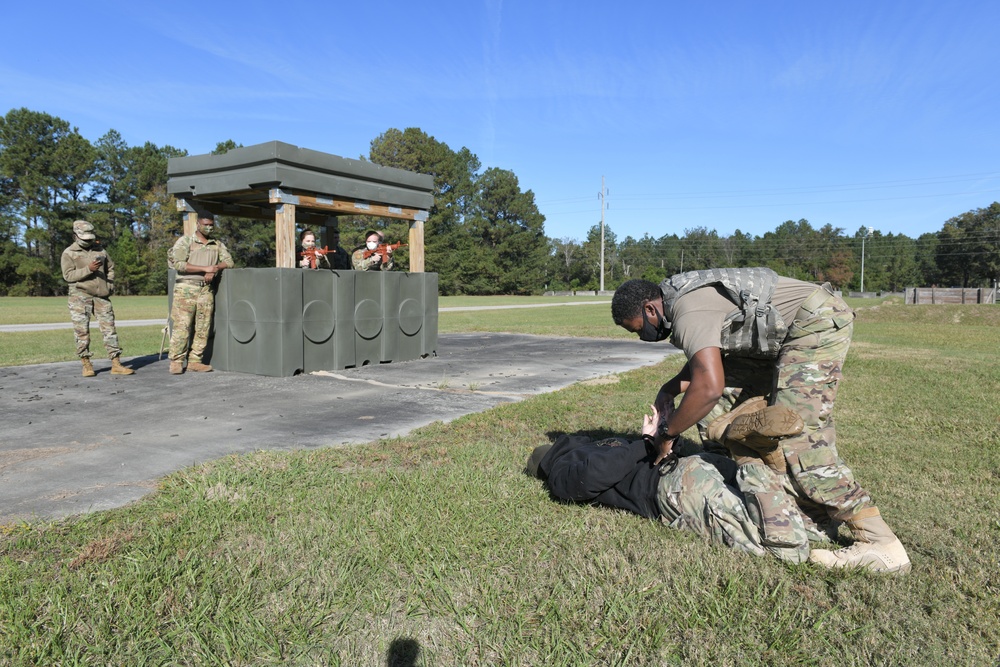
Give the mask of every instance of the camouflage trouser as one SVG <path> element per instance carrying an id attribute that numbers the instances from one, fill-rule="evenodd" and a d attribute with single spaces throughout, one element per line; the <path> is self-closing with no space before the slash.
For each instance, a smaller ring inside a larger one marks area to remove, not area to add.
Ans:
<path id="1" fill-rule="evenodd" d="M 211 327 L 214 304 L 214 295 L 210 286 L 181 282 L 176 282 L 174 288 L 171 316 L 172 326 L 168 358 L 172 361 L 183 361 L 190 356 L 190 361 L 201 362 L 207 343 Z"/>
<path id="2" fill-rule="evenodd" d="M 852 472 L 839 456 L 835 443 L 836 432 L 832 413 L 839 383 L 842 378 L 842 365 L 850 346 L 853 329 L 854 312 L 838 297 L 832 295 L 811 310 L 801 309 L 796 320 L 791 325 L 776 362 L 776 376 L 770 403 L 791 408 L 802 417 L 805 427 L 800 435 L 782 440 L 781 444 L 793 485 L 801 497 L 800 505 L 809 501 L 823 508 L 831 519 L 842 521 L 873 505 L 870 495 L 855 480 Z"/>
<path id="3" fill-rule="evenodd" d="M 806 424 L 801 435 L 782 440 L 782 448 L 788 467 L 785 489 L 794 496 L 806 519 L 807 528 L 820 534 L 837 529 L 829 520 L 842 521 L 873 505 L 870 496 L 855 480 L 852 472 L 838 455 L 835 442 L 836 435 L 832 412 L 839 383 L 842 377 L 842 365 L 849 348 L 853 331 L 854 312 L 838 297 L 831 295 L 812 309 L 801 309 L 792 323 L 776 362 L 764 362 L 726 358 L 726 391 L 713 411 L 698 424 L 704 434 L 704 425 L 742 400 L 757 395 L 768 395 L 770 404 L 783 405 L 797 412 Z"/>
<path id="4" fill-rule="evenodd" d="M 81 358 L 90 358 L 91 354 L 89 349 L 90 339 L 90 321 L 92 316 L 96 318 L 103 336 L 103 340 L 109 359 L 115 359 L 122 354 L 116 330 L 113 308 L 110 299 L 92 296 L 77 290 L 70 289 L 68 304 L 74 331 L 77 355 Z"/>
<path id="5" fill-rule="evenodd" d="M 769 553 L 780 559 L 797 563 L 805 561 L 809 554 L 809 543 L 802 519 L 793 501 L 784 491 L 781 483 L 770 469 L 761 464 L 737 466 L 732 460 L 712 453 L 703 453 L 679 458 L 675 467 L 661 478 L 657 491 L 657 501 L 664 521 L 672 528 L 693 531 L 713 543 L 759 555 Z"/>

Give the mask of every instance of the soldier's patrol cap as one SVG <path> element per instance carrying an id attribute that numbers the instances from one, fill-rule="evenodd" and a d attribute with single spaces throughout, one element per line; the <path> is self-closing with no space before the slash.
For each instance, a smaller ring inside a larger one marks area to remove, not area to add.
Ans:
<path id="1" fill-rule="evenodd" d="M 96 238 L 93 224 L 83 220 L 78 220 L 73 222 L 73 231 L 76 236 L 84 240 L 92 240 Z"/>

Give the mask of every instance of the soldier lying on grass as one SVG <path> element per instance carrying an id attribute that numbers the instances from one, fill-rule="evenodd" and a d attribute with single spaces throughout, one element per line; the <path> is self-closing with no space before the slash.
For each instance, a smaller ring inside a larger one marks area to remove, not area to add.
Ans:
<path id="1" fill-rule="evenodd" d="M 529 458 L 527 472 L 546 481 L 552 494 L 567 501 L 592 502 L 623 509 L 646 517 L 661 520 L 672 528 L 694 532 L 711 542 L 758 555 L 768 554 L 793 563 L 806 562 L 810 553 L 810 541 L 828 540 L 825 534 L 807 526 L 793 499 L 785 493 L 779 478 L 749 446 L 745 456 L 737 456 L 735 460 L 719 454 L 704 451 L 678 456 L 676 451 L 698 449 L 694 442 L 675 449 L 675 454 L 654 465 L 659 453 L 653 445 L 659 417 L 654 406 L 652 415 L 644 416 L 641 441 L 613 438 L 597 441 L 579 435 L 562 435 L 554 444 L 537 447 Z M 803 421 L 786 408 L 748 400 L 742 406 L 719 417 L 710 426 L 710 431 L 757 446 L 799 433 Z"/>

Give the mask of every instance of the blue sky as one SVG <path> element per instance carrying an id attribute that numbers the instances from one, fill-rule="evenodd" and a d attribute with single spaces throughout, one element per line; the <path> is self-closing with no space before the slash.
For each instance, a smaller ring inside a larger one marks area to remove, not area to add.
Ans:
<path id="1" fill-rule="evenodd" d="M 863 226 L 911 236 L 939 230 L 946 219 L 1000 199 L 999 2 L 888 0 L 876 2 L 549 2 L 545 0 L 424 2 L 205 2 L 81 2 L 19 3 L 4 8 L 6 31 L 0 43 L 0 114 L 21 106 L 67 119 L 93 142 L 113 127 L 131 144 L 153 142 L 204 154 L 226 138 L 245 145 L 276 140 L 348 157 L 367 155 L 371 140 L 389 128 L 418 127 L 455 149 L 467 146 L 486 166 L 512 170 L 535 195 L 549 237 L 582 239 L 600 217 L 601 177 L 608 187 L 606 222 L 619 238 L 676 233 L 695 227 L 760 235 L 786 220 L 808 219 L 815 228 L 828 224 L 853 232 Z"/>

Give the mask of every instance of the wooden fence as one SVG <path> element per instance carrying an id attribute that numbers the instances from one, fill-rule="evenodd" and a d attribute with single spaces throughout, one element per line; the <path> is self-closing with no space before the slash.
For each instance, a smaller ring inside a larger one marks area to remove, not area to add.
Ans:
<path id="1" fill-rule="evenodd" d="M 942 288 L 930 287 L 928 288 L 906 288 L 904 294 L 904 303 L 909 304 L 996 304 L 997 288 Z"/>

